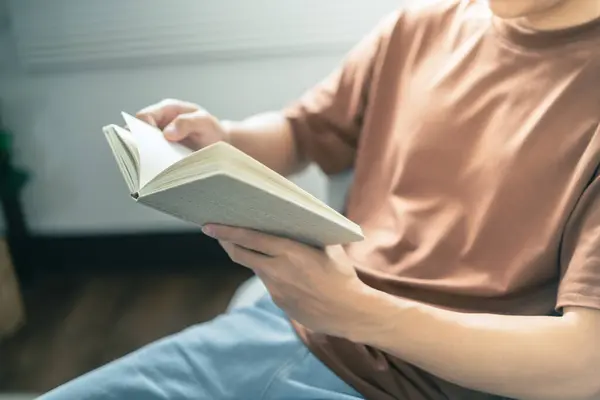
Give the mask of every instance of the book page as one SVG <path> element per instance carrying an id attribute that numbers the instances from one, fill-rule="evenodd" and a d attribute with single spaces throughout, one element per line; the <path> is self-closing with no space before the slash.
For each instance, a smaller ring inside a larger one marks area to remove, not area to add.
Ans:
<path id="1" fill-rule="evenodd" d="M 126 182 L 131 194 L 138 192 L 139 175 L 138 168 L 139 163 L 137 153 L 133 139 L 131 137 L 131 133 L 123 128 L 113 124 L 103 127 L 103 131 L 122 175 Z"/>
<path id="2" fill-rule="evenodd" d="M 358 228 L 355 224 L 321 201 L 292 182 L 226 142 L 217 142 L 196 152 L 182 161 L 168 168 L 153 180 L 140 191 L 139 195 L 144 196 L 152 193 L 199 180 L 209 173 L 216 173 L 228 174 L 248 183 L 259 187 L 275 196 L 281 197 L 302 207 L 310 210 L 347 227 L 353 229 Z"/>
<path id="3" fill-rule="evenodd" d="M 184 146 L 176 143 L 170 142 L 164 138 L 163 133 L 158 129 L 126 113 L 122 113 L 124 119 L 135 142 L 139 156 L 139 187 L 142 188 L 165 169 L 189 155 L 193 152 Z"/>

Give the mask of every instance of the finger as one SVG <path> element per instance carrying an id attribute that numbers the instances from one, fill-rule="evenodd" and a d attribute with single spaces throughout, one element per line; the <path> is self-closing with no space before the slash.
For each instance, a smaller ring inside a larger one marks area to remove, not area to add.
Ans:
<path id="1" fill-rule="evenodd" d="M 248 229 L 217 225 L 208 224 L 203 227 L 203 233 L 216 239 L 232 243 L 250 250 L 270 256 L 276 256 L 286 251 L 291 245 L 289 240 Z"/>
<path id="2" fill-rule="evenodd" d="M 192 133 L 187 137 L 183 139 L 176 141 L 184 146 L 195 151 L 203 148 L 212 143 L 203 134 L 196 134 Z"/>
<path id="3" fill-rule="evenodd" d="M 157 103 L 149 106 L 136 113 L 137 118 L 155 126 L 162 130 L 179 115 L 181 114 L 193 112 L 199 109 L 200 107 L 193 103 L 172 99 L 165 99 Z"/>
<path id="4" fill-rule="evenodd" d="M 165 137 L 170 140 L 176 141 L 180 141 L 187 138 L 195 143 L 196 147 L 203 147 L 209 143 L 204 143 L 206 140 L 210 140 L 210 134 L 218 130 L 218 121 L 205 110 L 197 110 L 197 111 L 185 114 L 178 115 L 175 119 L 164 128 Z"/>
<path id="5" fill-rule="evenodd" d="M 259 270 L 267 265 L 270 259 L 268 256 L 249 250 L 230 242 L 222 241 L 219 242 L 232 261 L 253 270 Z"/>
<path id="6" fill-rule="evenodd" d="M 154 118 L 151 114 L 139 114 L 139 113 L 136 115 L 138 119 L 145 122 L 150 125 L 155 126 L 153 127 L 158 127 L 158 126 Z"/>

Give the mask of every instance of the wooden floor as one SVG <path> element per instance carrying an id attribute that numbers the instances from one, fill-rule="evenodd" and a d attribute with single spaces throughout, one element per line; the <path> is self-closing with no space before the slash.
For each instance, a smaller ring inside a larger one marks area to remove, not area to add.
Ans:
<path id="1" fill-rule="evenodd" d="M 131 272 L 114 271 L 106 272 L 92 272 L 76 275 L 72 273 L 51 276 L 35 285 L 24 294 L 28 320 L 24 328 L 14 337 L 0 344 L 0 392 L 43 392 L 157 339 L 178 331 L 188 326 L 211 319 L 224 310 L 231 296 L 239 284 L 250 276 L 247 270 L 232 265 L 221 268 L 190 268 L 177 271 Z"/>

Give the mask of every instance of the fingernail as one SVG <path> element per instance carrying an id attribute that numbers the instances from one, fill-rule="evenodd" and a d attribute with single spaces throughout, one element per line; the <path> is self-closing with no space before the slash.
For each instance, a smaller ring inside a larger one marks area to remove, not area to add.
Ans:
<path id="1" fill-rule="evenodd" d="M 203 233 L 210 237 L 214 237 L 214 231 L 212 227 L 208 226 L 204 226 L 202 229 Z"/>

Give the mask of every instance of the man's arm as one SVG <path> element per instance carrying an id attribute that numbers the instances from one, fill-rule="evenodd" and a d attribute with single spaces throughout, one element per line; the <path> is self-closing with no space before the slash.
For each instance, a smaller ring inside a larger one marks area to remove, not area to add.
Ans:
<path id="1" fill-rule="evenodd" d="M 306 164 L 305 157 L 301 155 L 292 132 L 292 127 L 283 113 L 266 113 L 257 115 L 240 122 L 221 121 L 197 104 L 185 101 L 173 99 L 165 99 L 139 111 L 135 116 L 162 130 L 169 140 L 180 142 L 193 150 L 197 150 L 222 140 L 226 141 L 248 154 L 279 173 L 286 175 L 300 171 Z"/>
<path id="2" fill-rule="evenodd" d="M 562 317 L 490 315 L 454 312 L 395 297 L 367 286 L 358 278 L 352 262 L 338 245 L 323 251 L 285 239 L 246 229 L 210 225 L 203 228 L 205 233 L 219 240 L 234 262 L 254 270 L 266 286 L 275 302 L 294 320 L 314 331 L 345 338 L 383 350 L 450 382 L 472 389 L 518 399 L 563 400 L 600 400 L 600 380 L 597 373 L 600 368 L 600 311 L 578 307 L 566 307 Z"/>
<path id="3" fill-rule="evenodd" d="M 561 279 L 557 295 L 557 305 L 565 310 L 562 317 L 547 317 L 469 314 L 449 311 L 407 301 L 373 290 L 367 291 L 373 316 L 359 319 L 375 318 L 375 323 L 350 324 L 355 330 L 355 340 L 383 349 L 436 375 L 462 386 L 521 399 L 567 400 L 588 399 L 600 399 L 600 285 L 600 270 L 598 266 L 600 243 L 600 177 L 596 176 L 586 189 L 572 212 L 563 232 L 559 263 Z"/>
<path id="4" fill-rule="evenodd" d="M 307 164 L 306 158 L 299 150 L 292 131 L 291 125 L 282 113 L 270 113 L 260 114 L 240 122 L 223 121 L 228 142 L 282 175 L 288 175 L 301 171 Z"/>
<path id="5" fill-rule="evenodd" d="M 232 144 L 277 171 L 285 175 L 297 172 L 307 165 L 309 159 L 318 164 L 325 173 L 332 174 L 341 172 L 353 166 L 358 138 L 362 129 L 362 121 L 368 101 L 376 66 L 380 58 L 384 56 L 384 50 L 391 34 L 400 17 L 400 12 L 395 12 L 386 17 L 368 34 L 348 52 L 342 63 L 323 80 L 308 90 L 297 100 L 278 113 L 261 114 L 238 123 L 224 123 Z"/>
<path id="6" fill-rule="evenodd" d="M 288 175 L 299 171 L 308 164 L 308 160 L 316 162 L 327 173 L 338 173 L 352 166 L 354 159 L 363 116 L 367 103 L 377 62 L 385 54 L 384 50 L 391 34 L 400 17 L 400 13 L 393 13 L 382 21 L 347 54 L 343 62 L 332 73 L 294 102 L 280 112 L 260 114 L 240 122 L 222 121 L 197 104 L 180 100 L 166 99 L 138 111 L 137 117 L 162 130 L 167 139 L 179 142 L 195 150 L 225 140 L 279 173 Z"/>
<path id="7" fill-rule="evenodd" d="M 459 385 L 481 391 L 521 399 L 560 400 L 591 400 L 600 398 L 600 379 L 598 375 L 600 368 L 600 311 L 581 308 L 568 308 L 562 317 L 512 316 L 458 313 L 396 298 L 385 293 L 368 290 L 369 305 L 360 308 L 369 310 L 372 314 L 356 321 L 349 334 L 351 340 L 384 350 L 441 378 Z"/>

